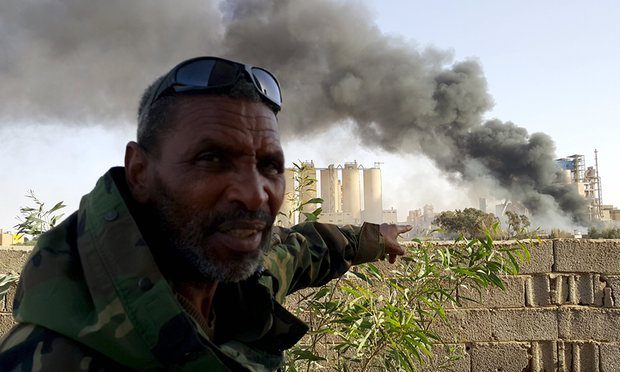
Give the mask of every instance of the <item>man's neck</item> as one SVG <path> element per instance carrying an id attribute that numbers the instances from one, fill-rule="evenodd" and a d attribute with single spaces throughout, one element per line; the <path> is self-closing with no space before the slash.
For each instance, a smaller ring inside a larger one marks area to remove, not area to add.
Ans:
<path id="1" fill-rule="evenodd" d="M 207 322 L 210 322 L 211 312 L 214 296 L 219 282 L 211 282 L 196 284 L 198 283 L 183 282 L 181 283 L 176 283 L 174 286 L 175 291 L 189 301 L 193 305 L 195 309 L 199 311 Z"/>

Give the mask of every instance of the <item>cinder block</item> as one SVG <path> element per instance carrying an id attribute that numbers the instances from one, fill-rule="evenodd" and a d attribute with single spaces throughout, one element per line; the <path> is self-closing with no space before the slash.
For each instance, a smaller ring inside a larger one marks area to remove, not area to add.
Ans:
<path id="1" fill-rule="evenodd" d="M 432 329 L 446 342 L 486 342 L 509 341 L 552 341 L 558 339 L 558 334 L 556 308 L 491 309 L 468 309 L 450 310 L 446 312 L 449 320 L 449 325 L 437 322 Z"/>
<path id="2" fill-rule="evenodd" d="M 522 276 L 504 276 L 505 290 L 494 287 L 485 289 L 482 289 L 481 293 L 470 287 L 464 288 L 462 287 L 458 289 L 458 295 L 462 302 L 462 308 L 521 308 L 525 306 L 525 282 L 528 277 Z M 475 301 L 468 301 L 467 298 L 473 299 Z"/>
<path id="3" fill-rule="evenodd" d="M 604 279 L 604 283 L 606 283 L 607 287 L 611 288 L 611 297 L 613 301 L 614 307 L 620 307 L 620 276 L 605 276 Z"/>
<path id="4" fill-rule="evenodd" d="M 0 313 L 0 337 L 4 335 L 16 324 L 11 314 L 5 313 Z"/>
<path id="5" fill-rule="evenodd" d="M 602 341 L 611 342 L 620 341 L 620 309 L 615 308 L 611 309 L 574 306 L 563 306 L 558 309 L 558 322 L 559 338 L 564 340 L 587 341 Z"/>
<path id="6" fill-rule="evenodd" d="M 12 272 L 13 273 L 19 273 L 22 269 L 31 252 L 33 247 L 9 246 L 0 246 L 0 274 Z"/>
<path id="7" fill-rule="evenodd" d="M 558 332 L 556 308 L 525 308 L 523 309 L 507 309 L 497 310 L 491 319 L 491 327 L 497 339 L 501 341 L 552 341 L 558 339 Z"/>
<path id="8" fill-rule="evenodd" d="M 433 331 L 436 332 L 443 342 L 453 342 L 457 343 L 464 342 L 489 341 L 493 341 L 492 332 L 490 325 L 491 319 L 491 311 L 487 309 L 458 309 L 454 310 L 447 310 L 446 313 L 448 318 L 448 322 L 436 321 L 432 326 Z"/>
<path id="9" fill-rule="evenodd" d="M 616 343 L 602 343 L 599 345 L 600 355 L 600 372 L 615 372 L 620 371 L 620 344 Z"/>
<path id="10" fill-rule="evenodd" d="M 594 301 L 594 305 L 600 307 L 604 306 L 604 301 L 605 289 L 610 283 L 605 279 L 606 275 L 593 274 L 593 281 Z"/>
<path id="11" fill-rule="evenodd" d="M 548 306 L 552 304 L 551 297 L 550 279 L 548 275 L 534 275 L 529 277 L 526 283 L 526 305 L 530 307 Z"/>
<path id="12" fill-rule="evenodd" d="M 499 371 L 506 372 L 521 372 L 529 369 L 530 359 L 530 343 L 479 343 L 472 345 L 471 352 L 471 370 L 479 372 L 495 372 Z"/>
<path id="13" fill-rule="evenodd" d="M 554 262 L 553 249 L 553 240 L 530 240 L 528 241 L 521 241 L 528 249 L 530 253 L 530 262 L 523 262 L 520 266 L 520 274 L 547 273 L 552 271 Z M 518 244 L 513 241 L 509 241 L 505 242 L 496 242 L 497 246 L 504 244 L 513 247 L 518 248 Z"/>
<path id="14" fill-rule="evenodd" d="M 557 342 L 551 341 L 546 342 L 532 342 L 532 349 L 531 372 L 542 372 L 555 371 L 558 369 L 557 348 Z"/>
<path id="15" fill-rule="evenodd" d="M 558 371 L 583 372 L 599 372 L 599 356 L 598 345 L 593 342 L 570 342 L 560 341 L 558 344 Z"/>
<path id="16" fill-rule="evenodd" d="M 620 240 L 597 240 L 575 239 L 560 239 L 554 240 L 555 262 L 555 271 L 560 272 L 585 273 L 589 272 L 593 273 L 620 274 L 620 247 Z"/>
<path id="17" fill-rule="evenodd" d="M 584 274 L 580 275 L 576 275 L 576 291 L 578 295 L 578 300 L 576 304 L 581 305 L 594 305 L 595 301 L 594 286 L 594 279 L 592 274 Z"/>
<path id="18" fill-rule="evenodd" d="M 598 345 L 593 342 L 586 342 L 584 343 L 574 343 L 571 345 L 573 350 L 573 359 L 572 370 L 576 372 L 599 372 L 599 352 Z"/>
<path id="19" fill-rule="evenodd" d="M 565 372 L 571 372 L 572 358 L 572 354 L 571 349 L 569 344 L 568 347 L 564 341 L 557 341 L 558 359 L 558 371 Z"/>
<path id="20" fill-rule="evenodd" d="M 470 347 L 463 344 L 437 344 L 433 346 L 433 357 L 429 359 L 425 358 L 426 361 L 421 370 L 425 372 L 448 371 L 456 371 L 469 372 L 471 364 L 470 355 L 469 351 Z"/>
<path id="21" fill-rule="evenodd" d="M 570 293 L 569 278 L 567 275 L 551 274 L 549 275 L 550 285 L 550 297 L 552 304 L 563 305 L 569 303 L 570 297 Z"/>
<path id="22" fill-rule="evenodd" d="M 605 287 L 603 291 L 603 306 L 607 308 L 614 307 L 614 301 L 612 297 L 612 288 L 610 287 Z"/>
<path id="23" fill-rule="evenodd" d="M 13 283 L 9 289 L 6 294 L 0 302 L 0 312 L 6 312 L 11 313 L 12 311 L 13 305 L 13 301 L 15 297 L 16 287 L 17 289 L 17 283 Z"/>
<path id="24" fill-rule="evenodd" d="M 551 285 L 550 296 L 553 304 L 560 305 L 592 305 L 595 301 L 593 274 L 550 274 L 549 276 Z"/>

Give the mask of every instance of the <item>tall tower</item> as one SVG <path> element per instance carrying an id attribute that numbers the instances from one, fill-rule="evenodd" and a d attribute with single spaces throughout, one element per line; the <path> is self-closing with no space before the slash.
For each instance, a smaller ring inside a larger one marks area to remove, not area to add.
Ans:
<path id="1" fill-rule="evenodd" d="M 376 163 L 374 168 L 365 168 L 363 172 L 364 192 L 364 205 L 363 220 L 372 223 L 382 223 L 383 218 L 382 195 L 381 170 Z"/>
<path id="2" fill-rule="evenodd" d="M 357 223 L 361 222 L 361 209 L 359 168 L 356 162 L 349 163 L 345 163 L 342 173 L 342 186 L 343 190 L 342 195 L 342 211 L 351 213 L 352 219 Z"/>
<path id="3" fill-rule="evenodd" d="M 595 165 L 596 181 L 598 185 L 597 190 L 598 203 L 599 207 L 598 210 L 600 216 L 601 213 L 601 208 L 603 204 L 602 195 L 602 187 L 601 180 L 599 172 L 598 159 L 598 152 L 596 148 L 594 152 L 595 154 Z"/>
<path id="4" fill-rule="evenodd" d="M 330 213 L 340 212 L 342 210 L 341 189 L 337 170 L 332 163 L 330 164 L 327 169 L 322 169 L 320 172 L 321 198 L 323 199 L 322 208 L 323 212 Z"/>

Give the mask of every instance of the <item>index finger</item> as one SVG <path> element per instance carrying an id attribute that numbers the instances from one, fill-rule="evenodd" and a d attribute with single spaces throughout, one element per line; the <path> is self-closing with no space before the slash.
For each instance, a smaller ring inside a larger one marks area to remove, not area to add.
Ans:
<path id="1" fill-rule="evenodd" d="M 397 225 L 396 227 L 399 235 L 400 234 L 409 231 L 413 228 L 412 227 L 411 225 Z"/>

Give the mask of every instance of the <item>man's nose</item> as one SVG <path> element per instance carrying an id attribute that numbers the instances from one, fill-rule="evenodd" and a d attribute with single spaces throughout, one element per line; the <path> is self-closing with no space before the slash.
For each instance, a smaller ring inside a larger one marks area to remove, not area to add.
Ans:
<path id="1" fill-rule="evenodd" d="M 242 203 L 249 211 L 258 211 L 269 200 L 268 185 L 267 180 L 256 170 L 254 170 L 238 174 L 229 190 L 228 195 L 229 201 Z"/>

